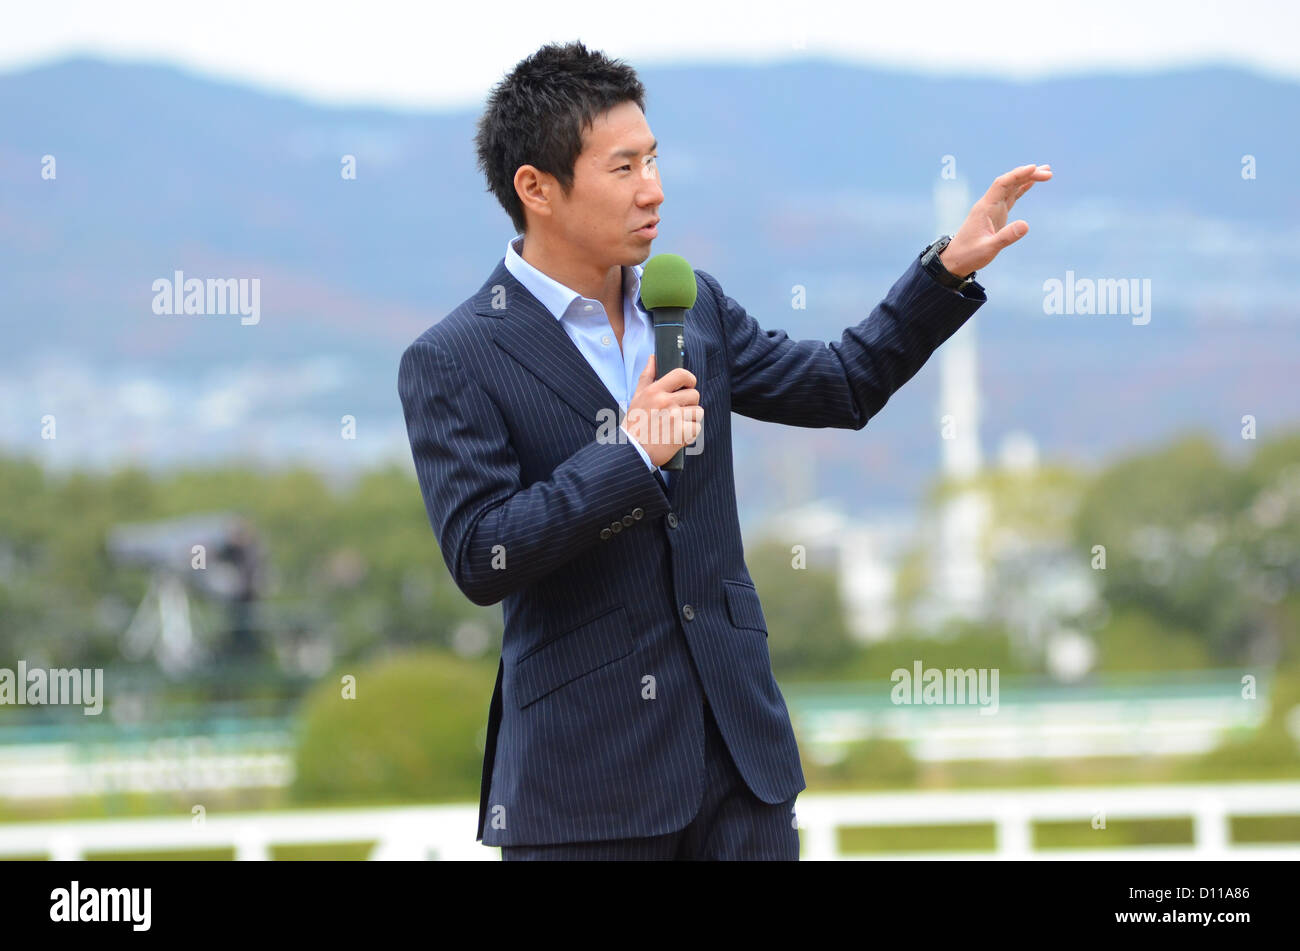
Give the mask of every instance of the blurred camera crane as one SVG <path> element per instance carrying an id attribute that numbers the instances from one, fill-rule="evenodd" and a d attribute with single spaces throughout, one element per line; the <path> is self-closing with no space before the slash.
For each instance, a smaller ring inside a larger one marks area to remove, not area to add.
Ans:
<path id="1" fill-rule="evenodd" d="M 265 557 L 255 530 L 245 517 L 234 513 L 212 513 L 154 522 L 120 524 L 108 532 L 107 551 L 116 564 L 145 567 L 151 572 L 148 588 L 123 636 L 123 653 L 128 659 L 139 660 L 152 653 L 161 669 L 174 676 L 214 660 L 249 660 L 264 650 L 253 626 L 253 607 L 263 589 Z M 230 621 L 223 641 L 205 646 L 195 635 L 190 602 L 191 592 L 202 594 L 224 604 Z"/>

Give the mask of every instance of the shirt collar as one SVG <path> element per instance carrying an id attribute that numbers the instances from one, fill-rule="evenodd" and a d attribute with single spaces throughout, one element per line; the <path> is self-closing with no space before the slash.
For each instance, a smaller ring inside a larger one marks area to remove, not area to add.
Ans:
<path id="1" fill-rule="evenodd" d="M 527 262 L 518 252 L 523 244 L 523 234 L 518 234 L 508 242 L 505 257 L 505 266 L 520 283 L 559 320 L 578 302 L 585 300 L 579 293 L 556 281 Z M 639 299 L 643 264 L 622 267 L 624 298 L 634 301 L 638 309 L 644 312 Z"/>

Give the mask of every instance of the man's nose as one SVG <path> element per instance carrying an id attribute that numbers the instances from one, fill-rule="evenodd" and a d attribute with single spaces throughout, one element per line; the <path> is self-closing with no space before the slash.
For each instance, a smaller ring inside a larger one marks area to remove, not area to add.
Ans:
<path id="1" fill-rule="evenodd" d="M 657 172 L 645 172 L 646 182 L 641 191 L 641 204 L 656 205 L 662 203 L 664 199 L 664 194 Z"/>

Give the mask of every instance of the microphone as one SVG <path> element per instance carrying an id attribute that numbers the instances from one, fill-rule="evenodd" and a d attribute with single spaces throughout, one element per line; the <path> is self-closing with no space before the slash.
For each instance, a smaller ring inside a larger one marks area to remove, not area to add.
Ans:
<path id="1" fill-rule="evenodd" d="M 696 277 L 689 263 L 681 256 L 669 253 L 661 253 L 650 258 L 644 267 L 641 280 L 640 293 L 643 305 L 653 316 L 655 336 L 655 361 L 657 378 L 661 378 L 673 369 L 682 367 L 684 354 L 684 312 L 695 304 L 697 293 Z M 684 447 L 679 449 L 661 468 L 678 472 L 683 468 Z"/>

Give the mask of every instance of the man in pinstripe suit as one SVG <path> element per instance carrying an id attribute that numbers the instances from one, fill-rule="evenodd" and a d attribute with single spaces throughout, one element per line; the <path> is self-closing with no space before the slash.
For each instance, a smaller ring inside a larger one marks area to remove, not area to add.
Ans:
<path id="1" fill-rule="evenodd" d="M 477 605 L 503 604 L 505 632 L 489 717 L 477 837 L 510 859 L 798 859 L 794 802 L 805 783 L 786 705 L 772 674 L 763 609 L 744 560 L 737 513 L 729 420 L 732 412 L 785 425 L 860 429 L 987 298 L 972 274 L 1028 229 L 1023 220 L 1005 226 L 1007 209 L 1032 183 L 1051 174 L 1029 165 L 998 178 L 952 241 L 914 259 L 870 315 L 830 345 L 764 330 L 707 272 L 697 269 L 698 298 L 685 317 L 685 366 L 654 380 L 652 320 L 639 300 L 640 279 L 664 197 L 644 108 L 644 89 L 631 68 L 577 44 L 544 46 L 493 89 L 476 136 L 480 167 L 519 233 L 478 291 L 412 343 L 401 357 L 398 384 L 422 496 L 446 564 L 460 589 Z M 628 425 L 655 412 L 677 417 L 677 432 Z M 658 468 L 684 446 L 684 468 L 672 473 Z"/>

